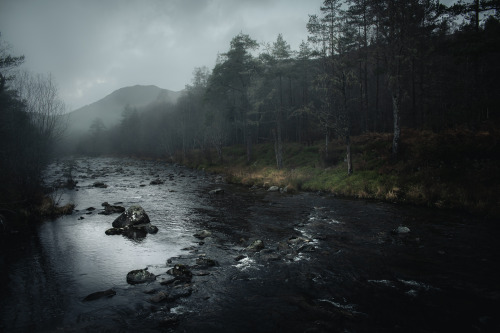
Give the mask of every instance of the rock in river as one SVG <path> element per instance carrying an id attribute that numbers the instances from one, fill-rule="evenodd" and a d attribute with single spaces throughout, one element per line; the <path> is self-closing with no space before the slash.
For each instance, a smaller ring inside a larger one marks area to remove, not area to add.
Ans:
<path id="1" fill-rule="evenodd" d="M 148 272 L 146 267 L 146 269 L 133 270 L 126 275 L 127 283 L 132 284 L 139 284 L 147 282 L 151 282 L 155 280 L 156 276 L 152 273 Z"/>
<path id="2" fill-rule="evenodd" d="M 217 266 L 219 265 L 218 262 L 212 259 L 206 258 L 198 258 L 197 260 L 196 258 L 196 263 L 197 267 L 201 268 L 205 268 Z"/>
<path id="3" fill-rule="evenodd" d="M 262 240 L 256 240 L 246 248 L 249 251 L 257 252 L 263 249 L 264 249 L 264 244 Z"/>
<path id="4" fill-rule="evenodd" d="M 399 227 L 393 230 L 392 231 L 393 234 L 406 234 L 410 232 L 410 229 L 408 227 L 404 226 L 397 226 Z"/>
<path id="5" fill-rule="evenodd" d="M 150 219 L 142 207 L 137 205 L 129 207 L 124 213 L 122 213 L 119 217 L 115 219 L 112 225 L 115 228 L 123 228 L 127 226 L 137 225 L 150 223 Z"/>
<path id="6" fill-rule="evenodd" d="M 101 291 L 90 294 L 83 299 L 83 301 L 91 301 L 96 300 L 100 298 L 107 297 L 111 297 L 117 294 L 116 293 L 113 289 L 107 289 L 109 290 Z"/>
<path id="7" fill-rule="evenodd" d="M 101 203 L 104 208 L 104 211 L 103 211 L 98 214 L 105 215 L 109 215 L 115 213 L 121 213 L 125 211 L 125 208 L 121 206 L 110 205 L 108 202 Z"/>
<path id="8" fill-rule="evenodd" d="M 216 188 L 216 189 L 209 191 L 210 196 L 211 195 L 215 195 L 224 194 L 224 190 L 221 188 Z"/>
<path id="9" fill-rule="evenodd" d="M 150 185 L 160 185 L 164 183 L 165 182 L 158 178 L 150 182 Z"/>
<path id="10" fill-rule="evenodd" d="M 173 276 L 178 280 L 180 280 L 186 282 L 190 282 L 192 278 L 192 273 L 187 266 L 180 264 L 176 264 L 175 266 L 167 271 L 167 273 Z"/>
<path id="11" fill-rule="evenodd" d="M 106 235 L 118 235 L 123 234 L 123 228 L 110 228 L 111 229 L 107 229 L 105 232 Z"/>
<path id="12" fill-rule="evenodd" d="M 208 237 L 211 237 L 212 235 L 213 234 L 209 231 L 207 230 L 203 230 L 199 232 L 195 234 L 194 233 L 194 237 L 198 238 L 199 239 L 204 239 Z"/>
<path id="13" fill-rule="evenodd" d="M 149 298 L 149 301 L 153 303 L 158 303 L 162 301 L 167 299 L 168 295 L 165 291 L 160 291 L 154 295 L 153 296 Z"/>

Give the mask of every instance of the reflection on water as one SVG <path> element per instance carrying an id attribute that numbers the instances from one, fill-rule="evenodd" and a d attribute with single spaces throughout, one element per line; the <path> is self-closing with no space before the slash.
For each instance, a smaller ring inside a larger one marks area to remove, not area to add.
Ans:
<path id="1" fill-rule="evenodd" d="M 498 225 L 478 218 L 446 212 L 374 202 L 346 200 L 309 193 L 287 195 L 225 184 L 215 184 L 214 179 L 198 172 L 157 162 L 105 158 L 76 159 L 73 174 L 79 185 L 78 190 L 59 190 L 61 203 L 74 202 L 79 210 L 72 215 L 41 223 L 32 237 L 14 238 L 1 245 L 0 268 L 0 331 L 159 331 L 159 323 L 168 323 L 167 329 L 182 332 L 275 332 L 363 332 L 367 331 L 398 332 L 499 331 L 500 326 L 496 309 L 499 305 L 498 272 L 496 268 L 499 258 Z M 142 206 L 160 232 L 135 240 L 120 236 L 108 236 L 104 233 L 118 215 L 100 215 L 103 201 L 127 207 L 137 204 Z M 179 295 L 189 290 L 160 284 L 167 269 L 177 263 L 185 264 L 196 270 L 187 297 L 157 305 L 148 298 L 158 290 Z M 159 277 L 149 285 L 127 285 L 126 276 L 130 270 L 145 268 Z M 117 292 L 112 298 L 82 303 L 86 295 L 111 288 Z M 63 177 L 64 163 L 49 168 L 47 175 L 48 183 Z M 202 269 L 193 267 L 199 257 L 216 260 L 220 265 Z M 262 240 L 266 247 L 256 254 L 244 249 L 256 239 Z M 213 235 L 201 241 L 192 236 L 204 228 Z M 224 195 L 208 195 L 208 190 L 216 186 L 224 187 Z M 408 227 L 412 232 L 402 235 L 392 232 L 400 226 Z M 107 188 L 93 187 L 94 182 L 103 182 Z M 155 178 L 162 180 L 164 184 L 150 185 Z"/>
<path id="2" fill-rule="evenodd" d="M 194 227 L 192 223 L 197 217 L 193 206 L 200 207 L 202 199 L 198 192 L 206 180 L 202 175 L 188 170 L 159 163 L 102 158 L 92 160 L 76 159 L 72 176 L 78 181 L 78 190 L 59 190 L 56 194 L 62 205 L 68 202 L 77 203 L 77 211 L 72 215 L 45 222 L 39 226 L 37 234 L 27 242 L 20 244 L 10 244 L 6 251 L 12 258 L 4 258 L 2 264 L 2 274 L 9 274 L 5 277 L 7 285 L 2 286 L 2 297 L 0 330 L 15 328 L 22 330 L 33 328 L 50 328 L 52 324 L 71 323 L 77 317 L 82 317 L 82 313 L 99 311 L 101 306 L 107 307 L 121 305 L 123 301 L 119 294 L 105 303 L 81 303 L 82 298 L 90 293 L 111 288 L 117 290 L 129 288 L 125 278 L 128 271 L 146 267 L 155 274 L 165 273 L 166 259 L 181 254 L 181 249 L 191 244 Z M 141 205 L 150 217 L 151 222 L 159 228 L 159 232 L 138 241 L 121 236 L 108 236 L 104 233 L 118 215 L 99 215 L 103 202 L 116 203 L 128 207 L 134 204 Z M 57 164 L 47 171 L 47 182 L 52 183 L 62 176 L 60 171 L 63 165 Z M 161 185 L 149 185 L 150 181 L 156 178 L 167 180 Z M 107 188 L 92 187 L 97 180 L 108 184 Z M 87 211 L 90 206 L 97 210 Z"/>

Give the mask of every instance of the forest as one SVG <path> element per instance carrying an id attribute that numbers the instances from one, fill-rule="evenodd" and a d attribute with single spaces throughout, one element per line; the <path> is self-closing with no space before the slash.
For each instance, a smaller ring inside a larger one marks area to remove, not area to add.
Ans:
<path id="1" fill-rule="evenodd" d="M 459 1 L 448 7 L 435 0 L 348 0 L 325 0 L 318 15 L 310 15 L 307 25 L 308 39 L 293 51 L 281 33 L 273 41 L 261 44 L 242 31 L 232 39 L 226 52 L 218 54 L 215 66 L 211 69 L 204 67 L 194 68 L 192 80 L 176 104 L 157 104 L 141 109 L 127 107 L 123 111 L 121 123 L 108 129 L 96 118 L 86 135 L 71 152 L 82 154 L 105 154 L 160 158 L 167 157 L 169 161 L 226 172 L 237 160 L 247 171 L 266 155 L 271 157 L 273 168 L 282 176 L 302 167 L 305 163 L 291 162 L 296 154 L 306 151 L 315 168 L 342 170 L 342 181 L 352 183 L 357 174 L 365 184 L 360 191 L 338 190 L 306 185 L 304 180 L 292 184 L 289 177 L 282 185 L 294 185 L 295 189 L 320 189 L 352 196 L 385 199 L 404 197 L 415 203 L 444 202 L 443 195 L 434 193 L 410 195 L 411 189 L 402 190 L 402 175 L 422 170 L 423 166 L 461 168 L 460 160 L 478 164 L 476 175 L 494 172 L 499 167 L 496 158 L 500 101 L 498 94 L 500 87 L 500 2 L 496 0 Z M 1 55 L 2 84 L 0 88 L 2 108 L 1 141 L 8 144 L 2 146 L 1 182 L 13 190 L 37 183 L 50 146 L 58 135 L 58 130 L 52 127 L 47 132 L 44 126 L 33 121 L 33 115 L 45 114 L 45 121 L 60 113 L 58 107 L 47 112 L 31 111 L 21 88 L 9 87 L 7 70 L 18 65 L 24 58 L 9 56 L 4 51 Z M 479 198 L 465 198 L 462 202 L 474 201 L 473 206 L 490 207 L 497 203 L 491 189 L 485 189 Z M 367 171 L 392 179 L 383 191 L 367 186 Z M 443 187 L 442 175 L 422 174 L 417 187 Z M 2 200 L 25 197 L 25 193 L 2 195 Z M 450 148 L 463 147 L 448 156 L 454 163 L 443 162 Z M 447 179 L 449 186 L 463 176 L 455 173 Z M 411 159 L 420 159 L 418 163 L 397 167 Z M 410 142 L 427 144 L 427 146 L 411 146 Z M 486 188 L 491 180 L 480 178 Z M 464 187 L 459 192 L 469 192 L 470 188 Z M 245 182 L 241 175 L 234 181 Z M 303 173 L 321 172 L 304 169 Z M 374 165 L 370 161 L 383 159 Z M 421 152 L 433 151 L 429 156 Z M 458 191 L 454 187 L 447 192 Z"/>
<path id="2" fill-rule="evenodd" d="M 10 45 L 0 39 L 0 182 L 1 186 L 0 197 L 0 232 L 5 228 L 4 220 L 24 220 L 39 215 L 38 205 L 43 201 L 48 202 L 44 198 L 42 186 L 44 169 L 54 156 L 55 146 L 63 137 L 66 126 L 64 114 L 66 110 L 64 102 L 60 99 L 56 82 L 51 75 L 37 74 L 18 69 L 24 61 L 24 56 L 14 56 L 9 53 Z M 50 208 L 55 208 L 55 202 L 48 200 Z"/>
<path id="3" fill-rule="evenodd" d="M 203 67 L 194 70 L 191 84 L 186 86 L 184 95 L 176 105 L 161 105 L 140 110 L 124 109 L 122 122 L 114 128 L 106 129 L 96 120 L 89 130 L 91 136 L 80 146 L 81 152 L 92 153 L 114 152 L 118 153 L 174 156 L 179 151 L 185 156 L 188 151 L 215 149 L 222 160 L 222 147 L 238 144 L 246 146 L 247 160 L 252 160 L 252 144 L 275 143 L 277 168 L 282 168 L 283 143 L 288 142 L 310 144 L 320 140 L 325 143 L 323 150 L 324 157 L 328 157 L 328 144 L 332 138 L 342 138 L 349 152 L 350 137 L 369 132 L 393 132 L 392 153 L 396 159 L 399 152 L 401 131 L 405 128 L 430 130 L 436 132 L 454 128 L 465 128 L 476 132 L 498 122 L 499 65 L 498 60 L 500 31 L 498 1 L 475 1 L 471 3 L 460 3 L 448 8 L 436 1 L 380 1 L 356 0 L 346 1 L 324 1 L 320 15 L 310 15 L 307 30 L 310 37 L 300 45 L 299 50 L 293 50 L 280 33 L 273 42 L 259 44 L 251 36 L 241 33 L 232 39 L 227 52 L 219 54 L 213 70 Z"/>
<path id="4" fill-rule="evenodd" d="M 129 108 L 124 110 L 121 124 L 107 130 L 96 118 L 87 137 L 81 141 L 77 151 L 86 154 L 110 154 L 156 157 L 229 174 L 234 181 L 250 185 L 271 182 L 297 190 L 323 190 L 335 194 L 415 203 L 441 207 L 458 207 L 483 212 L 498 204 L 496 195 L 498 159 L 499 83 L 500 22 L 498 1 L 460 1 L 448 8 L 438 1 L 420 0 L 403 1 L 329 0 L 323 2 L 319 15 L 310 15 L 307 26 L 308 40 L 302 42 L 298 50 L 293 51 L 281 33 L 272 42 L 259 43 L 243 32 L 233 37 L 226 52 L 219 55 L 213 69 L 194 68 L 192 81 L 176 105 L 157 105 L 140 110 Z"/>

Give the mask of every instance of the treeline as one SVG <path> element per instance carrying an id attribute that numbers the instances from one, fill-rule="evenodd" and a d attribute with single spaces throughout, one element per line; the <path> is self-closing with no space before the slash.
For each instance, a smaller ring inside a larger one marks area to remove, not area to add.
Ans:
<path id="1" fill-rule="evenodd" d="M 325 0 L 318 15 L 310 15 L 307 27 L 309 38 L 293 51 L 281 33 L 274 42 L 259 44 L 248 35 L 240 33 L 231 40 L 228 51 L 219 55 L 213 69 L 195 68 L 192 82 L 176 105 L 157 105 L 144 110 L 125 110 L 122 122 L 114 128 L 106 129 L 96 120 L 90 130 L 91 135 L 80 144 L 80 153 L 103 153 L 167 155 L 175 159 L 184 158 L 193 149 L 203 150 L 213 160 L 223 160 L 222 148 L 228 145 L 245 144 L 248 162 L 252 160 L 252 145 L 265 142 L 274 143 L 277 168 L 283 167 L 283 145 L 287 142 L 311 143 L 321 141 L 325 143 L 320 152 L 327 163 L 330 159 L 329 144 L 334 137 L 344 139 L 349 173 L 353 171 L 350 150 L 350 136 L 368 132 L 393 132 L 392 153 L 396 160 L 401 146 L 400 138 L 402 129 L 411 128 L 438 131 L 458 127 L 476 130 L 497 124 L 499 119 L 500 33 L 499 11 L 500 1 L 460 1 L 449 8 L 435 0 Z"/>
<path id="2" fill-rule="evenodd" d="M 20 207 L 26 207 L 32 204 L 36 198 L 40 196 L 42 181 L 42 172 L 49 161 L 54 143 L 62 134 L 65 127 L 63 114 L 65 110 L 65 106 L 58 96 L 58 91 L 54 81 L 50 75 L 37 75 L 17 70 L 24 60 L 24 56 L 13 56 L 9 54 L 9 46 L 0 40 L 0 205 L 0 231 L 4 228 L 2 214 L 12 214 Z"/>

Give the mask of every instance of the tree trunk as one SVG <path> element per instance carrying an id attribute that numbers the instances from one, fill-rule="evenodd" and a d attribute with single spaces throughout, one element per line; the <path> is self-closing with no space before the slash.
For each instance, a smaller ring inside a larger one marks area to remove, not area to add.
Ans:
<path id="1" fill-rule="evenodd" d="M 394 128 L 394 132 L 392 150 L 392 155 L 394 159 L 397 159 L 399 151 L 400 139 L 400 130 L 401 132 L 400 125 L 400 97 L 398 93 L 394 93 L 392 97 L 393 107 Z"/>
<path id="2" fill-rule="evenodd" d="M 374 122 L 374 126 L 373 127 L 375 133 L 379 130 L 379 116 L 380 118 L 379 111 L 379 90 L 380 84 L 379 63 L 379 57 L 378 52 L 377 50 L 376 59 L 376 79 L 375 100 L 375 109 Z"/>
<path id="3" fill-rule="evenodd" d="M 352 158 L 351 151 L 351 144 L 350 135 L 349 133 L 346 137 L 347 159 L 347 167 L 348 175 L 351 175 L 353 172 Z"/>
<path id="4" fill-rule="evenodd" d="M 325 161 L 328 160 L 329 155 L 328 151 L 329 137 L 328 127 L 325 123 Z"/>
<path id="5" fill-rule="evenodd" d="M 278 124 L 278 127 L 276 131 L 274 129 L 272 132 L 274 140 L 275 155 L 277 168 L 279 170 L 283 169 L 282 168 L 282 155 L 283 157 L 282 150 L 282 143 L 280 137 L 280 129 Z"/>
<path id="6" fill-rule="evenodd" d="M 282 154 L 283 156 L 282 147 L 282 133 L 283 111 L 283 104 L 282 81 L 282 77 L 280 74 L 279 78 L 280 92 L 280 104 L 277 115 L 277 129 L 275 139 L 275 151 L 277 164 L 277 168 L 280 170 L 282 167 Z"/>
<path id="7" fill-rule="evenodd" d="M 247 127 L 246 140 L 246 147 L 247 161 L 248 163 L 251 161 L 252 149 L 252 144 L 251 135 L 249 132 L 248 128 Z"/>

